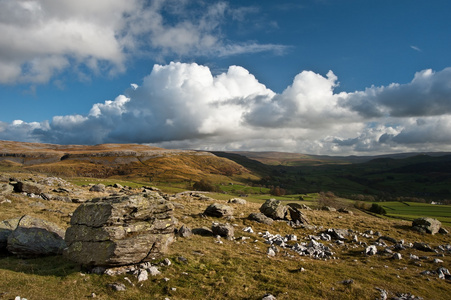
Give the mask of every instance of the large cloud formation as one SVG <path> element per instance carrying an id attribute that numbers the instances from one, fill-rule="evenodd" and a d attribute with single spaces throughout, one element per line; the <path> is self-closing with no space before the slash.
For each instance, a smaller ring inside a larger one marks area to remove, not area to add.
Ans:
<path id="1" fill-rule="evenodd" d="M 431 69 L 418 72 L 410 83 L 368 88 L 363 91 L 334 93 L 334 89 L 338 84 L 338 79 L 331 70 L 325 76 L 309 71 L 303 71 L 295 77 L 292 84 L 279 94 L 268 89 L 243 67 L 231 66 L 227 72 L 214 76 L 208 67 L 192 63 L 171 63 L 167 65 L 155 65 L 150 73 L 139 86 L 134 84 L 115 99 L 96 104 L 84 115 L 56 116 L 50 121 L 28 123 L 18 120 L 11 123 L 0 123 L 0 138 L 29 141 L 71 144 L 89 144 L 113 142 L 147 143 L 169 148 L 190 148 L 212 150 L 271 150 L 327 154 L 370 154 L 411 151 L 451 151 L 451 67 L 435 73 Z"/>
<path id="2" fill-rule="evenodd" d="M 49 81 L 56 75 L 71 69 L 82 79 L 89 77 L 88 73 L 101 74 L 106 73 L 113 74 L 124 71 L 130 58 L 145 55 L 154 57 L 162 61 L 167 57 L 183 58 L 189 56 L 215 55 L 223 56 L 266 51 L 283 52 L 286 47 L 282 45 L 260 44 L 253 42 L 237 42 L 229 41 L 222 35 L 221 30 L 227 17 L 246 13 L 238 9 L 234 9 L 222 2 L 210 3 L 202 1 L 152 0 L 83 0 L 71 1 L 49 0 L 0 0 L 0 31 L 2 35 L 0 42 L 0 84 L 19 83 L 43 84 Z M 197 5 L 195 9 L 191 9 L 193 5 Z"/>

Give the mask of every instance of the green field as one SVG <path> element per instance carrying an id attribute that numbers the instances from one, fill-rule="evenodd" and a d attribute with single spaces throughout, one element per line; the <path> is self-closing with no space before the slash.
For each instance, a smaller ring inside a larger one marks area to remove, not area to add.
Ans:
<path id="1" fill-rule="evenodd" d="M 413 220 L 417 218 L 424 217 L 430 217 L 438 219 L 443 224 L 447 226 L 451 226 L 451 205 L 435 205 L 423 203 L 409 202 L 382 202 L 378 203 L 387 211 L 387 216 L 397 218 L 408 220 Z"/>

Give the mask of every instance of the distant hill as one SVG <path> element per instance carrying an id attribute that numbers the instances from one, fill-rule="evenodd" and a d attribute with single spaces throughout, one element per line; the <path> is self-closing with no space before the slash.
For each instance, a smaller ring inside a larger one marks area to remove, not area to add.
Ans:
<path id="1" fill-rule="evenodd" d="M 217 155 L 233 160 L 250 170 L 259 174 L 262 179 L 257 183 L 263 186 L 270 187 L 278 186 L 292 194 L 330 191 L 346 197 L 353 197 L 357 195 L 369 195 L 376 199 L 383 200 L 395 200 L 401 197 L 415 198 L 424 201 L 434 199 L 442 201 L 451 200 L 451 153 L 446 152 L 426 153 L 407 153 L 372 156 L 323 156 L 276 152 L 212 152 Z"/>
<path id="2" fill-rule="evenodd" d="M 81 145 L 62 145 L 0 141 L 0 167 L 5 168 L 23 169 L 61 176 L 96 177 L 105 178 L 115 176 L 124 176 L 131 178 L 150 180 L 169 180 L 188 181 L 217 176 L 222 177 L 238 176 L 250 173 L 247 169 L 236 163 L 225 158 L 218 157 L 208 152 L 184 150 L 171 150 L 135 144 L 104 144 L 91 146 Z"/>

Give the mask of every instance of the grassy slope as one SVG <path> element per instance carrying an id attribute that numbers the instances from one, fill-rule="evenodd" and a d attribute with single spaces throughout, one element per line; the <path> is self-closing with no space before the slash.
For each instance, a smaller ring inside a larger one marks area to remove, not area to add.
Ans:
<path id="1" fill-rule="evenodd" d="M 429 299 L 446 299 L 449 295 L 449 283 L 431 276 L 429 281 L 419 273 L 424 270 L 433 270 L 439 267 L 431 262 L 434 257 L 430 254 L 414 250 L 403 251 L 404 260 L 395 261 L 384 255 L 367 257 L 362 254 L 364 246 L 359 244 L 345 246 L 331 245 L 338 259 L 322 261 L 300 256 L 287 250 L 283 250 L 272 258 L 266 256 L 267 245 L 257 233 L 268 231 L 274 234 L 295 234 L 302 240 L 310 234 L 318 234 L 318 230 L 294 229 L 280 221 L 271 226 L 256 223 L 245 219 L 249 213 L 257 211 L 264 199 L 253 198 L 245 205 L 232 205 L 235 209 L 236 238 L 243 236 L 251 239 L 230 241 L 222 239 L 223 244 L 218 244 L 213 236 L 195 236 L 186 239 L 180 238 L 172 245 L 167 256 L 173 263 L 170 267 L 160 267 L 162 274 L 142 283 L 137 282 L 132 274 L 112 277 L 87 274 L 77 266 L 61 257 L 53 257 L 25 260 L 10 256 L 0 256 L 0 293 L 6 293 L 4 299 L 10 299 L 18 295 L 32 299 L 76 299 L 87 298 L 94 292 L 97 299 L 187 299 L 260 299 L 267 291 L 281 299 L 374 299 L 379 295 L 375 287 L 383 288 L 391 292 L 390 297 L 397 293 L 409 293 Z M 375 217 L 356 211 L 354 216 L 343 214 L 319 211 L 304 211 L 312 224 L 325 228 L 347 228 L 362 232 L 371 229 L 392 237 L 410 242 L 422 241 L 434 246 L 450 243 L 449 236 L 438 235 L 434 236 L 420 234 L 408 229 L 410 222 Z M 12 204 L 2 204 L 0 219 L 26 213 L 55 221 L 60 224 L 67 223 L 68 219 L 59 213 L 51 212 L 30 204 L 40 202 L 48 208 L 58 207 L 65 214 L 74 209 L 76 205 L 58 202 L 37 200 L 17 195 Z M 198 217 L 211 202 L 182 199 L 177 201 L 184 205 L 184 209 L 178 209 L 175 213 L 180 222 L 192 228 L 210 227 L 212 221 L 225 221 L 215 218 L 202 218 Z M 410 252 L 419 256 L 430 255 L 429 259 L 421 261 L 422 266 L 415 265 L 407 257 Z M 126 284 L 127 292 L 115 292 L 106 286 L 114 281 Z M 225 203 L 229 196 L 222 194 L 210 194 L 220 203 Z M 444 267 L 449 267 L 451 256 L 441 257 Z M 347 279 L 354 279 L 354 284 L 347 286 L 340 282 Z M 256 233 L 246 233 L 241 230 L 250 225 Z M 371 243 L 374 239 L 359 237 L 360 241 Z M 126 275 L 136 285 L 131 287 L 125 280 Z M 186 264 L 177 260 L 181 255 L 188 260 Z M 313 204 L 313 197 L 302 203 Z M 300 272 L 301 266 L 306 271 Z"/>

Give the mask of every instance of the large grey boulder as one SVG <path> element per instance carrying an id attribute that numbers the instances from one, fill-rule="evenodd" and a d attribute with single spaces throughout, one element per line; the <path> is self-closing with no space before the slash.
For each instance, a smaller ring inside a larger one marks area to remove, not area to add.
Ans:
<path id="1" fill-rule="evenodd" d="M 7 245 L 7 241 L 10 234 L 16 229 L 20 219 L 20 217 L 12 219 L 10 219 L 0 222 L 0 252 L 2 252 L 6 250 Z"/>
<path id="2" fill-rule="evenodd" d="M 434 235 L 434 234 L 438 233 L 441 227 L 441 222 L 435 219 L 426 217 L 425 218 L 421 218 L 415 219 L 412 223 L 412 228 L 420 232 L 427 233 Z"/>
<path id="3" fill-rule="evenodd" d="M 212 224 L 212 231 L 214 235 L 217 235 L 225 237 L 229 239 L 232 239 L 234 235 L 234 227 L 228 223 L 225 224 L 221 223 L 216 223 L 216 222 Z"/>
<path id="4" fill-rule="evenodd" d="M 234 211 L 232 207 L 222 204 L 215 203 L 210 205 L 205 209 L 204 214 L 209 216 L 216 217 L 220 218 L 221 217 L 233 216 L 233 213 Z"/>
<path id="5" fill-rule="evenodd" d="M 71 226 L 66 231 L 66 240 L 68 247 L 65 251 L 65 255 L 71 260 L 86 266 L 93 266 L 112 267 L 140 263 L 160 257 L 166 253 L 169 245 L 173 242 L 176 220 L 173 216 L 174 205 L 162 198 L 157 192 L 151 192 L 144 195 L 118 196 L 113 196 L 100 199 L 94 199 L 86 202 L 79 206 L 74 212 L 70 222 Z"/>
<path id="6" fill-rule="evenodd" d="M 248 217 L 249 220 L 255 221 L 259 223 L 262 223 L 268 225 L 272 225 L 274 221 L 273 219 L 268 217 L 262 213 L 251 213 Z"/>
<path id="7" fill-rule="evenodd" d="M 42 193 L 43 191 L 44 193 L 45 188 L 44 186 L 33 182 L 27 181 L 18 181 L 14 186 L 14 191 L 20 193 L 35 194 L 37 195 Z"/>
<path id="8" fill-rule="evenodd" d="M 285 219 L 287 215 L 287 206 L 283 205 L 280 200 L 272 199 L 268 199 L 260 208 L 260 212 L 267 216 L 268 217 L 274 219 Z"/>
<path id="9" fill-rule="evenodd" d="M 64 238 L 64 231 L 55 224 L 51 222 L 26 215 L 19 219 L 17 226 L 8 237 L 7 244 L 7 250 L 13 254 L 17 255 L 17 256 L 26 258 L 61 254 L 66 245 Z"/>

